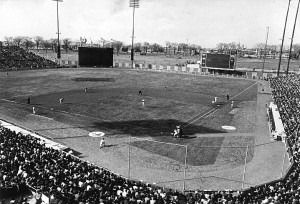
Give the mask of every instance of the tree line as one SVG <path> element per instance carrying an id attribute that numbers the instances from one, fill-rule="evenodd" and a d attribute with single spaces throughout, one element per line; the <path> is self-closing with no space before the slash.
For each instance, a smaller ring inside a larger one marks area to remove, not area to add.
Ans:
<path id="1" fill-rule="evenodd" d="M 200 45 L 184 43 L 178 43 L 174 42 L 166 41 L 164 46 L 157 43 L 142 42 L 138 42 L 133 45 L 134 52 L 149 53 L 156 53 L 179 54 L 200 54 L 200 52 L 208 50 L 212 51 L 217 50 L 218 53 L 230 53 L 227 51 L 234 51 L 239 52 L 243 50 L 250 50 L 262 53 L 266 47 L 266 54 L 267 53 L 279 53 L 280 49 L 280 45 L 267 45 L 267 46 L 263 43 L 257 43 L 253 48 L 249 49 L 239 43 L 234 42 L 228 43 L 218 43 L 215 48 L 207 49 L 202 48 Z M 49 39 L 45 39 L 41 36 L 37 36 L 31 37 L 22 36 L 10 37 L 6 36 L 4 39 L 4 43 L 8 46 L 23 46 L 26 50 L 31 49 L 39 49 L 52 50 L 55 52 L 57 51 L 57 38 Z M 76 50 L 80 46 L 84 46 L 84 45 L 96 47 L 108 47 L 112 48 L 117 51 L 117 55 L 120 51 L 125 52 L 130 52 L 132 46 L 116 40 L 107 41 L 103 39 L 96 42 L 94 44 L 91 40 L 89 44 L 86 39 L 82 39 L 73 41 L 69 38 L 65 38 L 60 41 L 62 47 L 67 53 L 69 49 L 70 50 Z M 294 44 L 292 50 L 292 58 L 298 59 L 300 55 L 300 44 Z M 284 46 L 283 50 L 286 51 L 290 48 Z"/>
<path id="2" fill-rule="evenodd" d="M 166 52 L 170 54 L 177 54 L 180 52 L 189 52 L 193 50 L 197 53 L 203 48 L 198 45 L 193 44 L 181 43 L 174 43 L 166 41 L 164 46 L 157 43 L 141 42 L 134 43 L 133 48 L 135 52 L 147 53 L 151 52 L 152 53 L 161 53 Z M 56 38 L 50 39 L 45 39 L 41 36 L 36 36 L 32 37 L 22 36 L 11 37 L 5 36 L 3 41 L 5 45 L 10 46 L 24 47 L 26 50 L 31 49 L 43 49 L 48 50 L 52 50 L 56 52 L 57 46 L 57 42 L 58 42 Z M 120 41 L 113 40 L 107 41 L 103 39 L 96 42 L 92 42 L 88 43 L 86 39 L 82 39 L 73 41 L 69 38 L 66 38 L 62 40 L 61 39 L 60 43 L 63 49 L 67 52 L 70 50 L 75 50 L 80 46 L 106 47 L 114 48 L 118 54 L 120 51 L 125 52 L 130 52 L 132 46 L 128 44 L 127 45 Z"/>

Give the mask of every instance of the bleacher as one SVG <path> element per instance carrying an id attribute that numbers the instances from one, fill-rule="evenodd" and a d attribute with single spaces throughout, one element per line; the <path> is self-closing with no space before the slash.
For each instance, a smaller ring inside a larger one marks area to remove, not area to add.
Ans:
<path id="1" fill-rule="evenodd" d="M 58 67 L 58 64 L 50 60 L 44 58 L 17 46 L 0 46 L 0 70 L 16 70 L 31 69 L 52 68 Z"/>

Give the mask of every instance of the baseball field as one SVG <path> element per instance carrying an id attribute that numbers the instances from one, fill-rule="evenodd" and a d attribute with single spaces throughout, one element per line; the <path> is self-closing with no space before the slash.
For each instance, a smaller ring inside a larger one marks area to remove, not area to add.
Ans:
<path id="1" fill-rule="evenodd" d="M 265 103 L 271 100 L 269 94 L 261 93 L 262 86 L 268 91 L 267 81 L 258 82 L 251 80 L 181 74 L 131 70 L 123 69 L 76 68 L 74 69 L 55 69 L 18 71 L 6 73 L 0 73 L 0 112 L 1 118 L 46 136 L 73 149 L 75 155 L 127 177 L 141 180 L 163 186 L 181 189 L 183 180 L 185 189 L 239 189 L 243 186 L 247 187 L 278 178 L 284 152 L 283 143 L 270 140 L 265 109 Z M 105 132 L 106 148 L 99 149 L 100 138 L 88 136 L 90 132 Z M 171 137 L 174 128 L 179 125 L 183 128 L 185 138 L 181 139 Z M 288 168 L 288 162 L 284 162 L 284 169 Z M 212 103 L 216 96 L 218 101 Z M 227 100 L 227 93 L 231 98 Z M 31 111 L 35 107 L 35 114 Z M 65 99 L 60 103 L 61 98 Z"/>

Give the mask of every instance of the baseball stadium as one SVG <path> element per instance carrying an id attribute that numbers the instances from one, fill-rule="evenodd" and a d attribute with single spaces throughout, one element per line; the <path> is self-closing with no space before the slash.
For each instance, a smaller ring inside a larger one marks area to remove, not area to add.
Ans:
<path id="1" fill-rule="evenodd" d="M 35 44 L 27 37 L 6 38 L 0 42 L 0 204 L 12 203 L 29 204 L 111 204 L 115 203 L 160 204 L 192 204 L 273 203 L 294 204 L 299 203 L 299 161 L 300 156 L 299 141 L 299 85 L 299 53 L 292 46 L 284 51 L 283 40 L 279 51 L 267 46 L 269 27 L 264 48 L 250 50 L 236 43 L 234 49 L 221 45 L 214 49 L 208 49 L 187 44 L 166 43 L 166 47 L 144 43 L 143 49 L 134 44 L 134 19 L 135 9 L 139 8 L 139 0 L 129 0 L 133 13 L 132 45 L 125 46 L 121 41 L 100 39 L 99 43 L 88 42 L 86 38 L 80 37 L 80 43 L 71 46 L 65 39 L 62 48 L 60 39 L 58 7 L 60 0 L 54 0 L 57 7 L 57 40 L 47 45 L 42 38 L 35 37 Z"/>

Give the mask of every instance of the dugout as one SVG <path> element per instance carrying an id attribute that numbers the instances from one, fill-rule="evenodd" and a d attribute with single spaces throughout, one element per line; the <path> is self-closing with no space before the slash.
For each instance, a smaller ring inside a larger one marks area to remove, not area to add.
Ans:
<path id="1" fill-rule="evenodd" d="M 78 50 L 78 62 L 79 66 L 92 67 L 113 67 L 113 48 L 106 48 L 88 47 L 79 47 Z"/>

